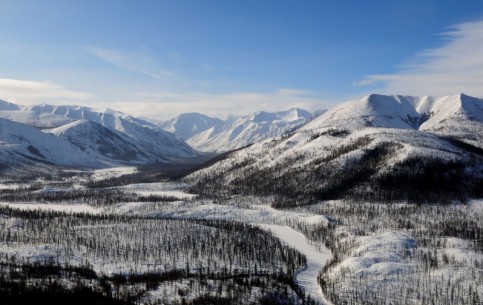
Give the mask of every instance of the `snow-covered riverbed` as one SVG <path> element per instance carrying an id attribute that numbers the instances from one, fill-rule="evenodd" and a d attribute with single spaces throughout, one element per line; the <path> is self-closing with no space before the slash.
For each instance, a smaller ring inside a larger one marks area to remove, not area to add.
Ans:
<path id="1" fill-rule="evenodd" d="M 287 226 L 263 224 L 258 224 L 263 228 L 271 231 L 274 235 L 287 244 L 293 247 L 306 256 L 307 260 L 307 264 L 305 268 L 299 271 L 296 276 L 296 283 L 303 288 L 306 294 L 310 296 L 312 299 L 321 304 L 332 304 L 326 300 L 318 283 L 317 278 L 320 271 L 327 261 L 331 256 L 330 250 L 324 247 L 319 252 L 313 245 L 309 244 L 304 235 Z"/>

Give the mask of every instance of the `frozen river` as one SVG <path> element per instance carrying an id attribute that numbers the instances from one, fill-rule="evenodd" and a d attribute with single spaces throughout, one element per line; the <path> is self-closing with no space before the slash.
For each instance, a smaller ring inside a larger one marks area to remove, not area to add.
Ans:
<path id="1" fill-rule="evenodd" d="M 304 289 L 306 295 L 310 295 L 311 298 L 320 304 L 332 304 L 326 300 L 318 283 L 317 277 L 321 269 L 332 256 L 330 250 L 324 247 L 320 251 L 314 246 L 308 243 L 308 242 L 304 235 L 287 226 L 264 224 L 259 224 L 261 228 L 269 230 L 277 237 L 288 245 L 296 249 L 301 253 L 305 255 L 307 259 L 306 267 L 298 272 L 295 279 L 298 285 Z"/>

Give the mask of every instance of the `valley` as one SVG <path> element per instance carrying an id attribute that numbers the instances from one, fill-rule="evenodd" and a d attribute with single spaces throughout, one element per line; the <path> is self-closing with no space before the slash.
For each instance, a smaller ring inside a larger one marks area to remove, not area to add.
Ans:
<path id="1" fill-rule="evenodd" d="M 255 0 L 233 1 L 208 0 L 116 1 L 0 0 L 0 277 L 0 305 L 483 305 L 483 1 L 418 0 L 398 1 L 305 1 Z"/>

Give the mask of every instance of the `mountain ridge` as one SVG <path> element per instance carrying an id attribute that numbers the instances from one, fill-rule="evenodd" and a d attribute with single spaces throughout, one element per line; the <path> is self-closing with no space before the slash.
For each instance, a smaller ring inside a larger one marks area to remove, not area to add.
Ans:
<path id="1" fill-rule="evenodd" d="M 123 165 L 137 165 L 153 163 L 175 163 L 194 160 L 205 155 L 196 151 L 174 134 L 161 130 L 151 123 L 108 108 L 104 113 L 90 107 L 76 106 L 57 106 L 45 104 L 40 105 L 11 107 L 7 110 L 0 111 L 0 118 L 35 128 L 42 130 L 43 134 L 50 134 L 78 149 L 79 160 L 85 160 L 83 163 L 73 162 L 73 166 L 99 167 L 109 167 Z M 42 137 L 42 135 L 32 131 L 33 142 L 35 137 Z"/>
<path id="2" fill-rule="evenodd" d="M 313 162 L 339 162 L 337 166 L 344 166 L 345 162 L 338 157 L 336 151 L 348 151 L 338 154 L 348 157 L 360 155 L 385 143 L 398 147 L 394 162 L 408 160 L 412 156 L 423 157 L 443 156 L 442 159 L 469 160 L 471 154 L 483 150 L 483 100 L 462 94 L 439 97 L 371 94 L 362 98 L 337 105 L 314 118 L 312 114 L 297 108 L 273 113 L 262 111 L 243 117 L 230 116 L 226 121 L 195 113 L 179 115 L 186 120 L 170 120 L 171 127 L 183 131 L 185 137 L 190 137 L 188 142 L 220 151 L 227 151 L 253 144 L 250 148 L 238 150 L 235 154 L 244 154 L 250 150 L 251 161 L 247 163 L 264 168 L 283 165 L 282 171 L 296 166 L 304 166 Z M 169 163 L 194 159 L 207 155 L 196 151 L 176 135 L 161 129 L 161 125 L 108 109 L 104 113 L 89 107 L 75 106 L 57 106 L 45 104 L 33 106 L 19 106 L 6 102 L 4 108 L 11 110 L 0 110 L 0 117 L 4 122 L 18 120 L 20 125 L 39 127 L 16 137 L 4 136 L 3 146 L 10 154 L 17 146 L 21 155 L 56 164 L 55 160 L 72 160 L 67 156 L 50 157 L 49 150 L 36 140 L 49 134 L 69 144 L 55 144 L 70 152 L 76 147 L 79 151 L 72 164 L 77 166 L 100 167 L 130 164 Z M 37 145 L 19 145 L 18 139 L 25 139 Z M 297 160 L 292 164 L 285 164 L 285 160 Z M 3 157 L 2 162 L 8 163 L 8 157 Z M 11 128 L 6 128 L 4 132 L 13 132 Z M 58 143 L 56 139 L 45 142 Z M 56 162 L 64 166 L 68 162 Z M 384 166 L 392 167 L 387 161 Z M 35 138 L 29 140 L 29 133 Z"/>
<path id="3" fill-rule="evenodd" d="M 182 114 L 172 119 L 158 124 L 160 128 L 177 134 L 189 144 L 197 149 L 204 151 L 212 151 L 221 152 L 239 148 L 268 138 L 278 136 L 292 129 L 300 126 L 308 122 L 313 118 L 312 114 L 302 109 L 296 108 L 283 111 L 275 112 L 258 111 L 250 115 L 242 116 L 231 116 L 224 120 L 214 118 L 198 113 L 192 113 Z"/>
<path id="4" fill-rule="evenodd" d="M 186 178 L 195 184 L 195 191 L 203 193 L 221 189 L 225 192 L 221 196 L 235 194 L 273 196 L 293 200 L 289 205 L 320 200 L 339 199 L 344 195 L 356 200 L 446 200 L 453 199 L 462 200 L 467 196 L 482 196 L 483 182 L 483 99 L 471 98 L 461 94 L 443 97 L 423 97 L 371 95 L 335 106 L 320 116 L 289 134 L 259 142 L 232 153 L 223 160 Z"/>

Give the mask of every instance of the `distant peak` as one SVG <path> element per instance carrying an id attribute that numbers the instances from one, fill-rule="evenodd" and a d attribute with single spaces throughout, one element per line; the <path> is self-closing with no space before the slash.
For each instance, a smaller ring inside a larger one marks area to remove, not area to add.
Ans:
<path id="1" fill-rule="evenodd" d="M 264 111 L 255 112 L 251 120 L 258 123 L 272 121 L 278 118 L 277 115 L 277 114 Z"/>
<path id="2" fill-rule="evenodd" d="M 203 117 L 203 118 L 207 117 L 206 115 L 196 112 L 191 112 L 187 113 L 184 113 L 177 116 L 180 118 L 188 118 Z"/>
<path id="3" fill-rule="evenodd" d="M 400 95 L 396 95 L 382 94 L 378 94 L 374 93 L 364 97 L 363 99 L 366 99 L 370 101 L 374 101 L 393 100 L 400 100 L 406 98 L 411 98 L 414 96 Z"/>
<path id="4" fill-rule="evenodd" d="M 21 108 L 17 105 L 3 100 L 0 100 L 0 110 L 18 110 Z"/>
<path id="5" fill-rule="evenodd" d="M 458 95 L 461 100 L 474 100 L 478 99 L 478 98 L 464 94 L 465 93 L 461 93 Z"/>
<path id="6" fill-rule="evenodd" d="M 367 99 L 372 99 L 380 97 L 384 97 L 388 95 L 384 95 L 373 93 L 366 96 Z"/>
<path id="7" fill-rule="evenodd" d="M 305 112 L 304 110 L 300 108 L 294 107 L 295 108 L 291 108 L 286 111 L 288 113 L 298 113 Z"/>

